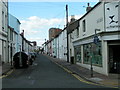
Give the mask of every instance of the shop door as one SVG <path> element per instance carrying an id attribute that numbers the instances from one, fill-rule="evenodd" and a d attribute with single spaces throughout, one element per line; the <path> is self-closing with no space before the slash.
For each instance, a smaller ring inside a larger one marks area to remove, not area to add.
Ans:
<path id="1" fill-rule="evenodd" d="M 113 73 L 117 74 L 120 73 L 120 45 L 110 45 L 109 48 L 109 73 Z"/>

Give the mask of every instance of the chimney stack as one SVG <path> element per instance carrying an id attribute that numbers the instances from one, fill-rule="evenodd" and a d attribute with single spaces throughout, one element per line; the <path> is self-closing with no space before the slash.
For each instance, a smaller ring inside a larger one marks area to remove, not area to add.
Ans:
<path id="1" fill-rule="evenodd" d="M 87 12 L 91 10 L 92 6 L 91 8 L 90 3 L 87 3 L 88 6 L 87 6 L 86 10 Z"/>
<path id="2" fill-rule="evenodd" d="M 71 19 L 70 23 L 74 22 L 75 20 L 75 16 L 73 15 L 71 15 Z"/>

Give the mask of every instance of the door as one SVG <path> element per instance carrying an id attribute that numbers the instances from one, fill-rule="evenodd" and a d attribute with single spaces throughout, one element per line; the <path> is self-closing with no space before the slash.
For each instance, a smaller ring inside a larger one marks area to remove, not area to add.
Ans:
<path id="1" fill-rule="evenodd" d="M 116 73 L 116 74 L 120 73 L 120 45 L 110 45 L 109 48 L 109 73 Z"/>

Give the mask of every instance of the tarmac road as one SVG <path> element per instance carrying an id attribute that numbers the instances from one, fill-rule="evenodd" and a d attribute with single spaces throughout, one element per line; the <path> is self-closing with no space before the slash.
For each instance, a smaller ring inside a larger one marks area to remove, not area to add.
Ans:
<path id="1" fill-rule="evenodd" d="M 60 67 L 54 63 L 48 58 L 42 55 L 38 55 L 38 56 L 34 62 L 32 66 L 31 66 L 26 69 L 18 69 L 14 70 L 14 72 L 8 76 L 2 79 L 2 87 L 5 88 L 105 88 L 105 87 L 97 85 L 93 85 L 88 83 L 83 82 L 77 79 L 71 74 L 67 72 Z"/>

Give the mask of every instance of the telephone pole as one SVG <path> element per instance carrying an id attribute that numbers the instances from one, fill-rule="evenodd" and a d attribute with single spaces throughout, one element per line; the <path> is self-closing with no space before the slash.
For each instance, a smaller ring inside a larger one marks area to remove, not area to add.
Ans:
<path id="1" fill-rule="evenodd" d="M 68 5 L 66 5 L 66 28 L 68 25 Z"/>
<path id="2" fill-rule="evenodd" d="M 69 62 L 69 43 L 68 36 L 68 32 L 69 28 L 67 27 L 69 27 L 68 22 L 68 5 L 66 5 L 66 28 L 67 32 L 66 30 L 67 34 L 66 32 L 67 36 L 67 62 Z"/>

